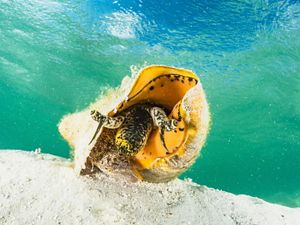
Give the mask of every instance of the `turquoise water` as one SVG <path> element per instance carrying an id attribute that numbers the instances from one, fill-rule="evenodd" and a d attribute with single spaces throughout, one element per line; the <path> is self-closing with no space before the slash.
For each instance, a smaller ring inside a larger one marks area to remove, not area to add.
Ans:
<path id="1" fill-rule="evenodd" d="M 251 194 L 273 202 L 295 207 L 300 205 L 300 1 L 209 1 L 175 1 L 171 3 L 132 1 L 109 1 L 104 0 L 72 1 L 34 0 L 30 1 L 12 0 L 0 0 L 0 101 L 1 105 L 0 118 L 0 149 L 20 149 L 33 150 L 40 147 L 42 151 L 65 157 L 69 157 L 69 148 L 57 132 L 57 125 L 61 117 L 65 114 L 83 109 L 107 87 L 119 85 L 124 75 L 130 74 L 130 66 L 140 66 L 154 64 L 165 64 L 194 70 L 200 77 L 209 101 L 213 120 L 210 134 L 201 156 L 196 163 L 183 177 L 191 177 L 195 182 L 235 193 Z"/>

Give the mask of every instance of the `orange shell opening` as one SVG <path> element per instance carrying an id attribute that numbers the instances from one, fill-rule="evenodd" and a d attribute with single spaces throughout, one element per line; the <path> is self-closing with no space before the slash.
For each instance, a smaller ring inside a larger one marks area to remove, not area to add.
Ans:
<path id="1" fill-rule="evenodd" d="M 197 85 L 199 79 L 193 72 L 186 70 L 163 66 L 150 66 L 141 71 L 132 87 L 132 88 L 127 97 L 127 100 L 122 101 L 118 106 L 115 111 L 112 111 L 107 115 L 112 116 L 121 111 L 135 104 L 143 102 L 151 102 L 165 107 L 171 111 L 169 118 L 173 118 L 179 120 L 178 126 L 176 131 L 169 132 L 165 132 L 165 147 L 160 138 L 160 134 L 159 129 L 153 130 L 144 148 L 140 150 L 138 154 L 134 156 L 134 160 L 139 169 L 151 169 L 161 159 L 173 156 L 175 153 L 179 156 L 184 153 L 184 144 L 188 136 L 188 128 L 186 123 L 185 125 L 185 113 L 181 106 L 181 101 L 188 90 Z"/>

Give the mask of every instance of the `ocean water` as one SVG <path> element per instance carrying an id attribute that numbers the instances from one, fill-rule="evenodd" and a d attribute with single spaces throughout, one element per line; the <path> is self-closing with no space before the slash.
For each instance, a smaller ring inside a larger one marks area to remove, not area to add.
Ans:
<path id="1" fill-rule="evenodd" d="M 269 201 L 293 207 L 300 206 L 300 1 L 251 0 L 237 1 L 191 1 L 93 0 L 80 1 L 76 0 L 0 0 L 0 149 L 18 149 L 33 150 L 39 147 L 45 152 L 69 158 L 69 147 L 59 135 L 57 125 L 62 115 L 83 109 L 105 89 L 119 85 L 124 76 L 130 74 L 130 66 L 140 67 L 152 64 L 163 64 L 195 70 L 200 77 L 208 98 L 212 115 L 212 127 L 207 143 L 195 165 L 181 177 L 191 177 L 197 183 L 239 194 L 247 194 L 259 197 Z"/>

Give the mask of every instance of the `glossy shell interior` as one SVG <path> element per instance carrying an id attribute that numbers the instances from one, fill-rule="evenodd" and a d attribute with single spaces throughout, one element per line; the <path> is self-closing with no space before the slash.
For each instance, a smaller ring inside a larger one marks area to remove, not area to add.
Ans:
<path id="1" fill-rule="evenodd" d="M 74 159 L 76 171 L 80 174 L 89 174 L 100 170 L 125 175 L 130 177 L 134 177 L 151 182 L 165 182 L 171 180 L 190 167 L 199 154 L 207 135 L 210 120 L 208 106 L 203 89 L 198 78 L 192 71 L 164 66 L 149 66 L 140 71 L 135 78 L 130 78 L 126 77 L 119 88 L 108 91 L 89 107 L 81 112 L 65 116 L 62 120 L 59 126 L 60 133 L 69 143 L 74 150 Z M 166 147 L 162 144 L 158 129 L 153 130 L 144 148 L 140 150 L 138 154 L 132 158 L 128 158 L 117 154 L 115 150 L 114 141 L 115 130 L 103 128 L 92 143 L 88 144 L 97 127 L 97 123 L 91 120 L 89 113 L 90 109 L 95 109 L 106 115 L 113 116 L 133 105 L 143 102 L 148 102 L 165 108 L 169 113 L 169 118 L 174 118 L 178 120 L 179 124 L 177 130 L 165 133 L 165 139 Z"/>

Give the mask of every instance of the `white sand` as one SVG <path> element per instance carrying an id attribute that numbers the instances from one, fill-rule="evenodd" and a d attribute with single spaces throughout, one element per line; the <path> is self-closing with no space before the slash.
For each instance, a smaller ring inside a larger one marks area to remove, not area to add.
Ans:
<path id="1" fill-rule="evenodd" d="M 202 186 L 186 181 L 176 180 L 166 184 L 129 183 L 119 178 L 112 178 L 102 174 L 94 178 L 76 176 L 68 161 L 54 156 L 17 151 L 8 151 L 0 150 L 0 224 L 27 224 L 64 224 L 69 225 L 76 224 L 138 224 L 208 224 L 225 225 L 229 224 L 254 225 L 300 224 L 300 208 L 294 209 L 268 203 L 259 199 L 243 195 L 235 195 Z"/>

